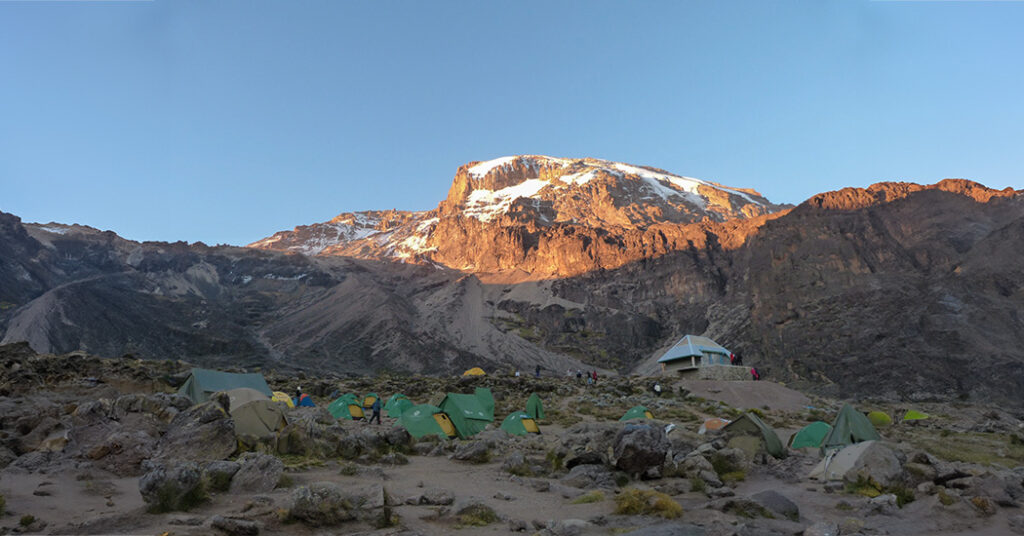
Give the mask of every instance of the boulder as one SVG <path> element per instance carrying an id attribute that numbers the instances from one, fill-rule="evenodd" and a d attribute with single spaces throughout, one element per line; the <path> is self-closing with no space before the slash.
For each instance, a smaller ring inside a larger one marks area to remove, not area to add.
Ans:
<path id="1" fill-rule="evenodd" d="M 1009 492 L 1007 483 L 1001 478 L 991 473 L 986 473 L 972 477 L 968 481 L 968 489 L 970 494 L 989 498 L 999 506 L 1008 507 L 1014 507 L 1018 506 L 1018 502 L 1013 498 Z"/>
<path id="2" fill-rule="evenodd" d="M 259 534 L 260 528 L 259 524 L 254 521 L 246 519 L 230 517 L 225 517 L 220 515 L 216 515 L 211 518 L 211 527 L 219 530 L 233 536 L 254 536 Z"/>
<path id="3" fill-rule="evenodd" d="M 486 441 L 475 441 L 466 443 L 459 445 L 452 456 L 453 459 L 461 461 L 469 461 L 475 463 L 485 463 L 490 461 L 490 448 Z"/>
<path id="4" fill-rule="evenodd" d="M 211 491 L 228 491 L 233 476 L 240 470 L 240 464 L 235 461 L 213 461 L 207 463 L 203 470 L 203 476 L 209 486 Z"/>
<path id="5" fill-rule="evenodd" d="M 1024 514 L 1017 514 L 1009 516 L 1008 520 L 1008 524 L 1010 531 L 1016 534 L 1024 535 Z"/>
<path id="6" fill-rule="evenodd" d="M 202 482 L 200 467 L 194 462 L 146 462 L 144 466 L 145 474 L 139 479 L 139 490 L 144 502 L 148 504 L 150 512 L 185 511 L 203 501 L 206 497 Z"/>
<path id="7" fill-rule="evenodd" d="M 574 466 L 568 474 L 560 479 L 564 485 L 582 489 L 605 488 L 614 488 L 616 484 L 614 476 L 604 465 L 597 465 L 587 464 Z"/>
<path id="8" fill-rule="evenodd" d="M 424 505 L 442 505 L 446 506 L 454 503 L 454 496 L 448 491 L 443 489 L 434 488 L 425 491 L 418 499 L 417 504 Z"/>
<path id="9" fill-rule="evenodd" d="M 596 452 L 590 451 L 585 451 L 587 452 L 578 453 L 569 458 L 565 462 L 565 467 L 568 469 L 572 469 L 579 465 L 603 465 L 605 462 L 604 456 Z"/>
<path id="10" fill-rule="evenodd" d="M 288 511 L 288 518 L 312 526 L 329 526 L 352 520 L 379 517 L 377 511 L 385 505 L 386 501 L 382 486 L 376 485 L 360 489 L 343 488 L 331 482 L 317 482 L 306 486 L 302 486 L 293 491 L 291 497 L 291 506 Z"/>
<path id="11" fill-rule="evenodd" d="M 636 475 L 642 474 L 652 468 L 660 467 L 665 461 L 669 447 L 669 443 L 663 428 L 659 426 L 627 424 L 615 437 L 613 449 L 613 457 L 615 467 L 628 473 Z"/>
<path id="12" fill-rule="evenodd" d="M 783 495 L 773 490 L 766 490 L 750 496 L 750 500 L 760 505 L 778 517 L 785 518 L 795 522 L 800 519 L 799 507 L 789 499 Z"/>
<path id="13" fill-rule="evenodd" d="M 99 442 L 83 453 L 85 458 L 92 460 L 97 468 L 103 469 L 120 476 L 135 476 L 141 474 L 143 462 L 152 456 L 156 448 L 157 440 L 144 432 L 118 429 L 105 437 Z M 100 432 L 99 428 L 91 427 L 92 432 Z"/>
<path id="14" fill-rule="evenodd" d="M 0 469 L 4 468 L 14 461 L 18 457 L 15 453 L 8 448 L 0 444 Z"/>
<path id="15" fill-rule="evenodd" d="M 240 467 L 231 480 L 230 493 L 265 493 L 273 490 L 277 485 L 284 470 L 284 463 L 278 458 L 267 454 L 250 452 L 242 455 L 238 460 Z"/>
<path id="16" fill-rule="evenodd" d="M 193 407 L 176 415 L 170 423 L 164 436 L 160 438 L 154 458 L 158 460 L 185 460 L 198 461 L 223 460 L 233 453 L 237 447 L 233 421 L 217 402 L 208 402 Z"/>

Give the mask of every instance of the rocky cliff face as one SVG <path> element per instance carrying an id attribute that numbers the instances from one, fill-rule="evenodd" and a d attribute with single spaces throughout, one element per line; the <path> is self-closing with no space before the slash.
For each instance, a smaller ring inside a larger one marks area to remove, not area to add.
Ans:
<path id="1" fill-rule="evenodd" d="M 66 352 L 80 349 L 103 355 L 185 359 L 211 366 L 237 365 L 364 373 L 380 369 L 450 374 L 477 365 L 496 372 L 541 364 L 547 373 L 580 368 L 649 372 L 660 353 L 686 333 L 709 335 L 773 377 L 844 396 L 877 396 L 898 399 L 981 397 L 1019 405 L 1024 381 L 1024 195 L 955 179 L 928 186 L 893 182 L 821 194 L 788 211 L 758 202 L 755 194 L 722 188 L 728 205 L 681 195 L 643 196 L 643 174 L 615 176 L 616 165 L 597 161 L 534 161 L 524 158 L 464 166 L 440 208 L 426 213 L 357 213 L 269 238 L 263 246 L 285 251 L 136 242 L 80 226 L 22 224 L 16 217 L 0 213 L 0 327 L 5 342 L 28 340 L 38 352 Z M 579 174 L 593 173 L 593 196 L 553 185 Z M 494 194 L 536 179 L 534 197 Z M 601 208 L 595 200 L 614 188 L 632 188 L 633 205 L 622 192 Z M 576 194 L 596 206 L 589 213 L 570 201 Z M 318 255 L 294 255 L 318 239 Z"/>
<path id="2" fill-rule="evenodd" d="M 594 159 L 568 159 L 539 156 L 515 156 L 464 165 L 458 169 L 446 199 L 433 211 L 418 213 L 374 213 L 342 214 L 330 222 L 300 228 L 253 243 L 249 247 L 323 255 L 334 255 L 431 263 L 479 274 L 497 274 L 501 280 L 538 279 L 576 275 L 598 269 L 608 269 L 685 248 L 694 241 L 706 241 L 707 228 L 723 222 L 762 217 L 783 209 L 752 190 L 727 187 L 707 181 L 674 175 L 662 170 Z"/>

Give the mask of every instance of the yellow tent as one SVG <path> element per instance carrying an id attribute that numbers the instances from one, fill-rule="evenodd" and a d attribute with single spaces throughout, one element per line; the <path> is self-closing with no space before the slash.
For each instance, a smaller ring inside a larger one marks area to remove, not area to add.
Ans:
<path id="1" fill-rule="evenodd" d="M 486 374 L 482 369 L 478 367 L 474 367 L 464 372 L 462 376 L 481 376 Z"/>
<path id="2" fill-rule="evenodd" d="M 283 392 L 275 391 L 271 397 L 271 401 L 284 403 L 290 408 L 294 408 L 294 404 L 292 400 L 288 395 Z"/>

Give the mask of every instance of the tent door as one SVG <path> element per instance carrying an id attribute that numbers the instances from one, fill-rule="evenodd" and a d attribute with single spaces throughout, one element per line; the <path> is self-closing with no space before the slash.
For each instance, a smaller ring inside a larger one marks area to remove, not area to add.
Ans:
<path id="1" fill-rule="evenodd" d="M 446 414 L 442 413 L 438 413 L 433 415 L 434 418 L 440 426 L 443 432 L 449 437 L 455 437 L 456 433 L 455 428 L 453 424 Z"/>
<path id="2" fill-rule="evenodd" d="M 353 419 L 357 419 L 364 418 L 364 413 L 361 407 L 355 404 L 348 405 L 349 411 Z"/>
<path id="3" fill-rule="evenodd" d="M 539 433 L 539 429 L 536 423 L 533 419 L 523 418 L 525 419 L 521 419 L 521 422 L 528 433 Z"/>

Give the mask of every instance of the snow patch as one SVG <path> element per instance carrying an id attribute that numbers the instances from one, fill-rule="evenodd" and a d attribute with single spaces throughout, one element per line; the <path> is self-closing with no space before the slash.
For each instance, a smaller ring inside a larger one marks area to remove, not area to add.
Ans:
<path id="1" fill-rule="evenodd" d="M 592 169 L 584 172 L 580 172 L 560 177 L 560 181 L 570 185 L 574 185 L 581 186 L 586 184 L 596 177 L 595 170 Z"/>
<path id="2" fill-rule="evenodd" d="M 56 234 L 63 235 L 67 233 L 69 229 L 60 227 L 40 226 L 39 229 L 52 233 Z"/>
<path id="3" fill-rule="evenodd" d="M 466 203 L 466 207 L 463 212 L 467 216 L 473 217 L 486 222 L 491 221 L 495 216 L 507 212 L 513 202 L 522 197 L 533 197 L 546 187 L 550 186 L 548 182 L 540 179 L 529 179 L 521 183 L 495 191 L 487 190 L 475 190 L 470 193 Z"/>

